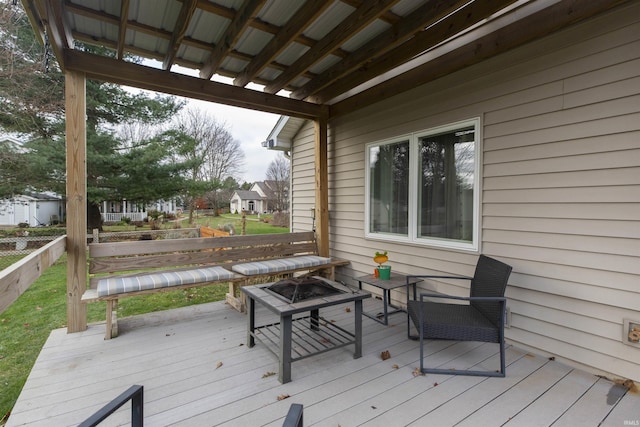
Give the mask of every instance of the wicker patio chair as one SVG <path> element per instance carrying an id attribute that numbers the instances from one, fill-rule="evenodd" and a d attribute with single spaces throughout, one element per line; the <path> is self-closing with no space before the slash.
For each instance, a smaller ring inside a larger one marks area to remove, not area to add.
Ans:
<path id="1" fill-rule="evenodd" d="M 421 293 L 418 299 L 414 293 L 412 299 L 408 283 L 407 285 L 407 309 L 408 314 L 407 325 L 409 338 L 420 338 L 420 369 L 423 373 L 505 377 L 505 358 L 504 331 L 506 304 L 505 290 L 512 267 L 495 259 L 481 255 L 478 260 L 473 278 L 457 276 L 407 276 L 407 283 L 412 278 L 440 278 L 470 280 L 470 297 L 461 297 L 439 294 Z M 500 371 L 484 371 L 426 368 L 424 362 L 424 347 L 427 339 L 436 339 L 498 343 L 500 347 Z M 465 301 L 464 304 L 428 301 L 427 298 L 437 300 L 448 300 Z M 418 332 L 418 337 L 410 335 L 412 322 Z"/>

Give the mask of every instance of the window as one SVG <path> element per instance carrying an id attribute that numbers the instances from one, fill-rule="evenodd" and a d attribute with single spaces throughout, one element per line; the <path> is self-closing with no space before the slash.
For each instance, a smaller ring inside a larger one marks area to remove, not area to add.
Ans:
<path id="1" fill-rule="evenodd" d="M 479 120 L 476 119 L 367 145 L 366 150 L 366 199 L 367 237 L 379 239 L 472 250 L 478 250 L 479 228 L 479 193 L 478 189 L 479 175 L 478 171 L 479 157 Z"/>

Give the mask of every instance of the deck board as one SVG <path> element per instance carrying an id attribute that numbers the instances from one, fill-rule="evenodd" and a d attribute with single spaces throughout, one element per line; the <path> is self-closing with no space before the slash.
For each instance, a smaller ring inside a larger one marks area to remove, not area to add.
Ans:
<path id="1" fill-rule="evenodd" d="M 639 395 L 630 393 L 612 398 L 613 382 L 509 346 L 507 350 L 507 378 L 495 378 L 442 375 L 413 375 L 419 364 L 418 342 L 406 338 L 406 318 L 401 314 L 391 315 L 389 327 L 363 317 L 363 357 L 353 359 L 353 346 L 348 346 L 292 363 L 292 383 L 280 384 L 277 379 L 278 362 L 275 356 L 259 341 L 254 348 L 247 348 L 247 318 L 223 303 L 212 303 L 121 319 L 119 338 L 104 341 L 104 324 L 93 324 L 84 332 L 68 335 L 64 329 L 53 331 L 42 350 L 7 423 L 7 427 L 25 424 L 35 426 L 74 426 L 133 384 L 144 384 L 145 426 L 242 426 L 280 426 L 291 403 L 303 403 L 305 426 L 455 425 L 499 425 L 510 420 L 509 425 L 618 425 L 638 419 Z M 487 369 L 497 366 L 499 358 L 497 344 L 436 341 L 426 347 L 428 366 Z M 348 328 L 352 327 L 354 313 L 346 311 L 348 306 L 331 307 L 321 311 L 321 316 Z M 107 426 L 128 425 L 130 421 L 130 406 L 126 405 L 101 425 Z M 374 299 L 364 302 L 366 311 L 375 311 L 381 302 Z M 274 320 L 266 310 L 257 310 L 258 322 Z M 392 357 L 383 361 L 380 355 L 386 349 Z"/>

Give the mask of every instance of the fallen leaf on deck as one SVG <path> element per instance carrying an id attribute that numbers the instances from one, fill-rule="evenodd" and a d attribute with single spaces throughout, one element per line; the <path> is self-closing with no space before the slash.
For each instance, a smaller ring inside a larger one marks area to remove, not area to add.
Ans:
<path id="1" fill-rule="evenodd" d="M 263 374 L 262 378 L 268 378 L 268 377 L 276 375 L 276 373 L 274 372 L 265 372 L 267 373 Z"/>
<path id="2" fill-rule="evenodd" d="M 349 313 L 350 311 L 351 313 L 351 308 L 349 307 L 345 307 L 345 312 Z"/>
<path id="3" fill-rule="evenodd" d="M 221 368 L 219 367 L 223 366 L 223 362 L 218 362 L 216 366 L 216 369 Z"/>
<path id="4" fill-rule="evenodd" d="M 290 395 L 286 394 L 282 394 L 277 397 L 277 400 L 280 401 L 286 399 L 290 397 Z"/>
<path id="5" fill-rule="evenodd" d="M 384 350 L 386 351 L 381 352 L 381 356 L 382 360 L 386 360 L 390 358 L 391 358 L 390 352 L 388 350 Z"/>
<path id="6" fill-rule="evenodd" d="M 421 371 L 419 367 L 416 367 L 413 372 L 413 376 L 415 377 L 420 376 L 424 376 L 424 375 Z"/>
<path id="7" fill-rule="evenodd" d="M 393 367 L 391 368 L 395 369 L 399 369 L 399 366 L 396 364 L 395 364 L 391 366 Z"/>

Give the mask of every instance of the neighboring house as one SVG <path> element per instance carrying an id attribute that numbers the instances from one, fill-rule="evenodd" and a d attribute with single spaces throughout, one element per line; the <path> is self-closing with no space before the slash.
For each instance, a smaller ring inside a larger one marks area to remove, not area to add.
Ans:
<path id="1" fill-rule="evenodd" d="M 30 227 L 55 224 L 64 220 L 65 214 L 65 200 L 59 196 L 51 193 L 38 193 L 28 192 L 28 193 L 16 196 L 10 199 L 0 200 L 0 225 L 15 226 L 22 223 L 27 223 Z"/>
<path id="2" fill-rule="evenodd" d="M 138 204 L 129 202 L 125 200 L 118 201 L 103 201 L 100 206 L 102 218 L 104 222 L 117 222 L 121 221 L 123 217 L 129 218 L 133 221 L 142 221 L 148 216 L 148 212 L 153 210 L 165 213 L 177 214 L 180 210 L 175 200 L 161 200 L 142 206 Z"/>
<path id="3" fill-rule="evenodd" d="M 263 206 L 265 202 L 260 195 L 256 191 L 244 190 L 235 190 L 230 201 L 230 212 L 234 214 L 244 211 L 248 213 L 263 212 Z"/>
<path id="4" fill-rule="evenodd" d="M 262 213 L 280 210 L 288 210 L 288 186 L 285 186 L 282 191 L 282 196 L 278 198 L 278 187 L 276 181 L 266 180 L 268 181 L 257 182 L 253 184 L 250 190 L 235 190 L 230 201 L 230 213 L 237 213 L 244 211 L 251 213 Z"/>
<path id="5" fill-rule="evenodd" d="M 31 227 L 54 224 L 64 220 L 65 202 L 63 198 L 55 193 L 49 192 L 38 193 L 31 191 L 26 191 L 22 194 L 18 194 L 13 197 L 6 199 L 0 199 L 0 225 L 13 226 L 26 223 Z M 22 141 L 19 139 L 9 134 L 0 135 L 0 149 L 7 149 L 21 153 L 25 152 Z"/>
<path id="6" fill-rule="evenodd" d="M 640 1 L 628 5 L 382 101 L 328 121 L 329 235 L 332 256 L 352 260 L 340 279 L 354 286 L 354 277 L 371 272 L 375 250 L 388 250 L 393 271 L 411 274 L 472 274 L 479 253 L 495 257 L 514 266 L 507 291 L 510 315 L 506 338 L 516 345 L 600 372 L 640 380 L 640 345 L 629 342 L 627 319 L 640 325 Z M 282 119 L 297 126 L 291 137 L 292 180 L 291 191 L 292 231 L 312 230 L 314 198 L 314 122 Z M 447 293 L 466 294 L 467 288 L 455 281 L 426 282 L 423 287 Z M 401 303 L 406 296 L 400 292 L 392 296 Z"/>

